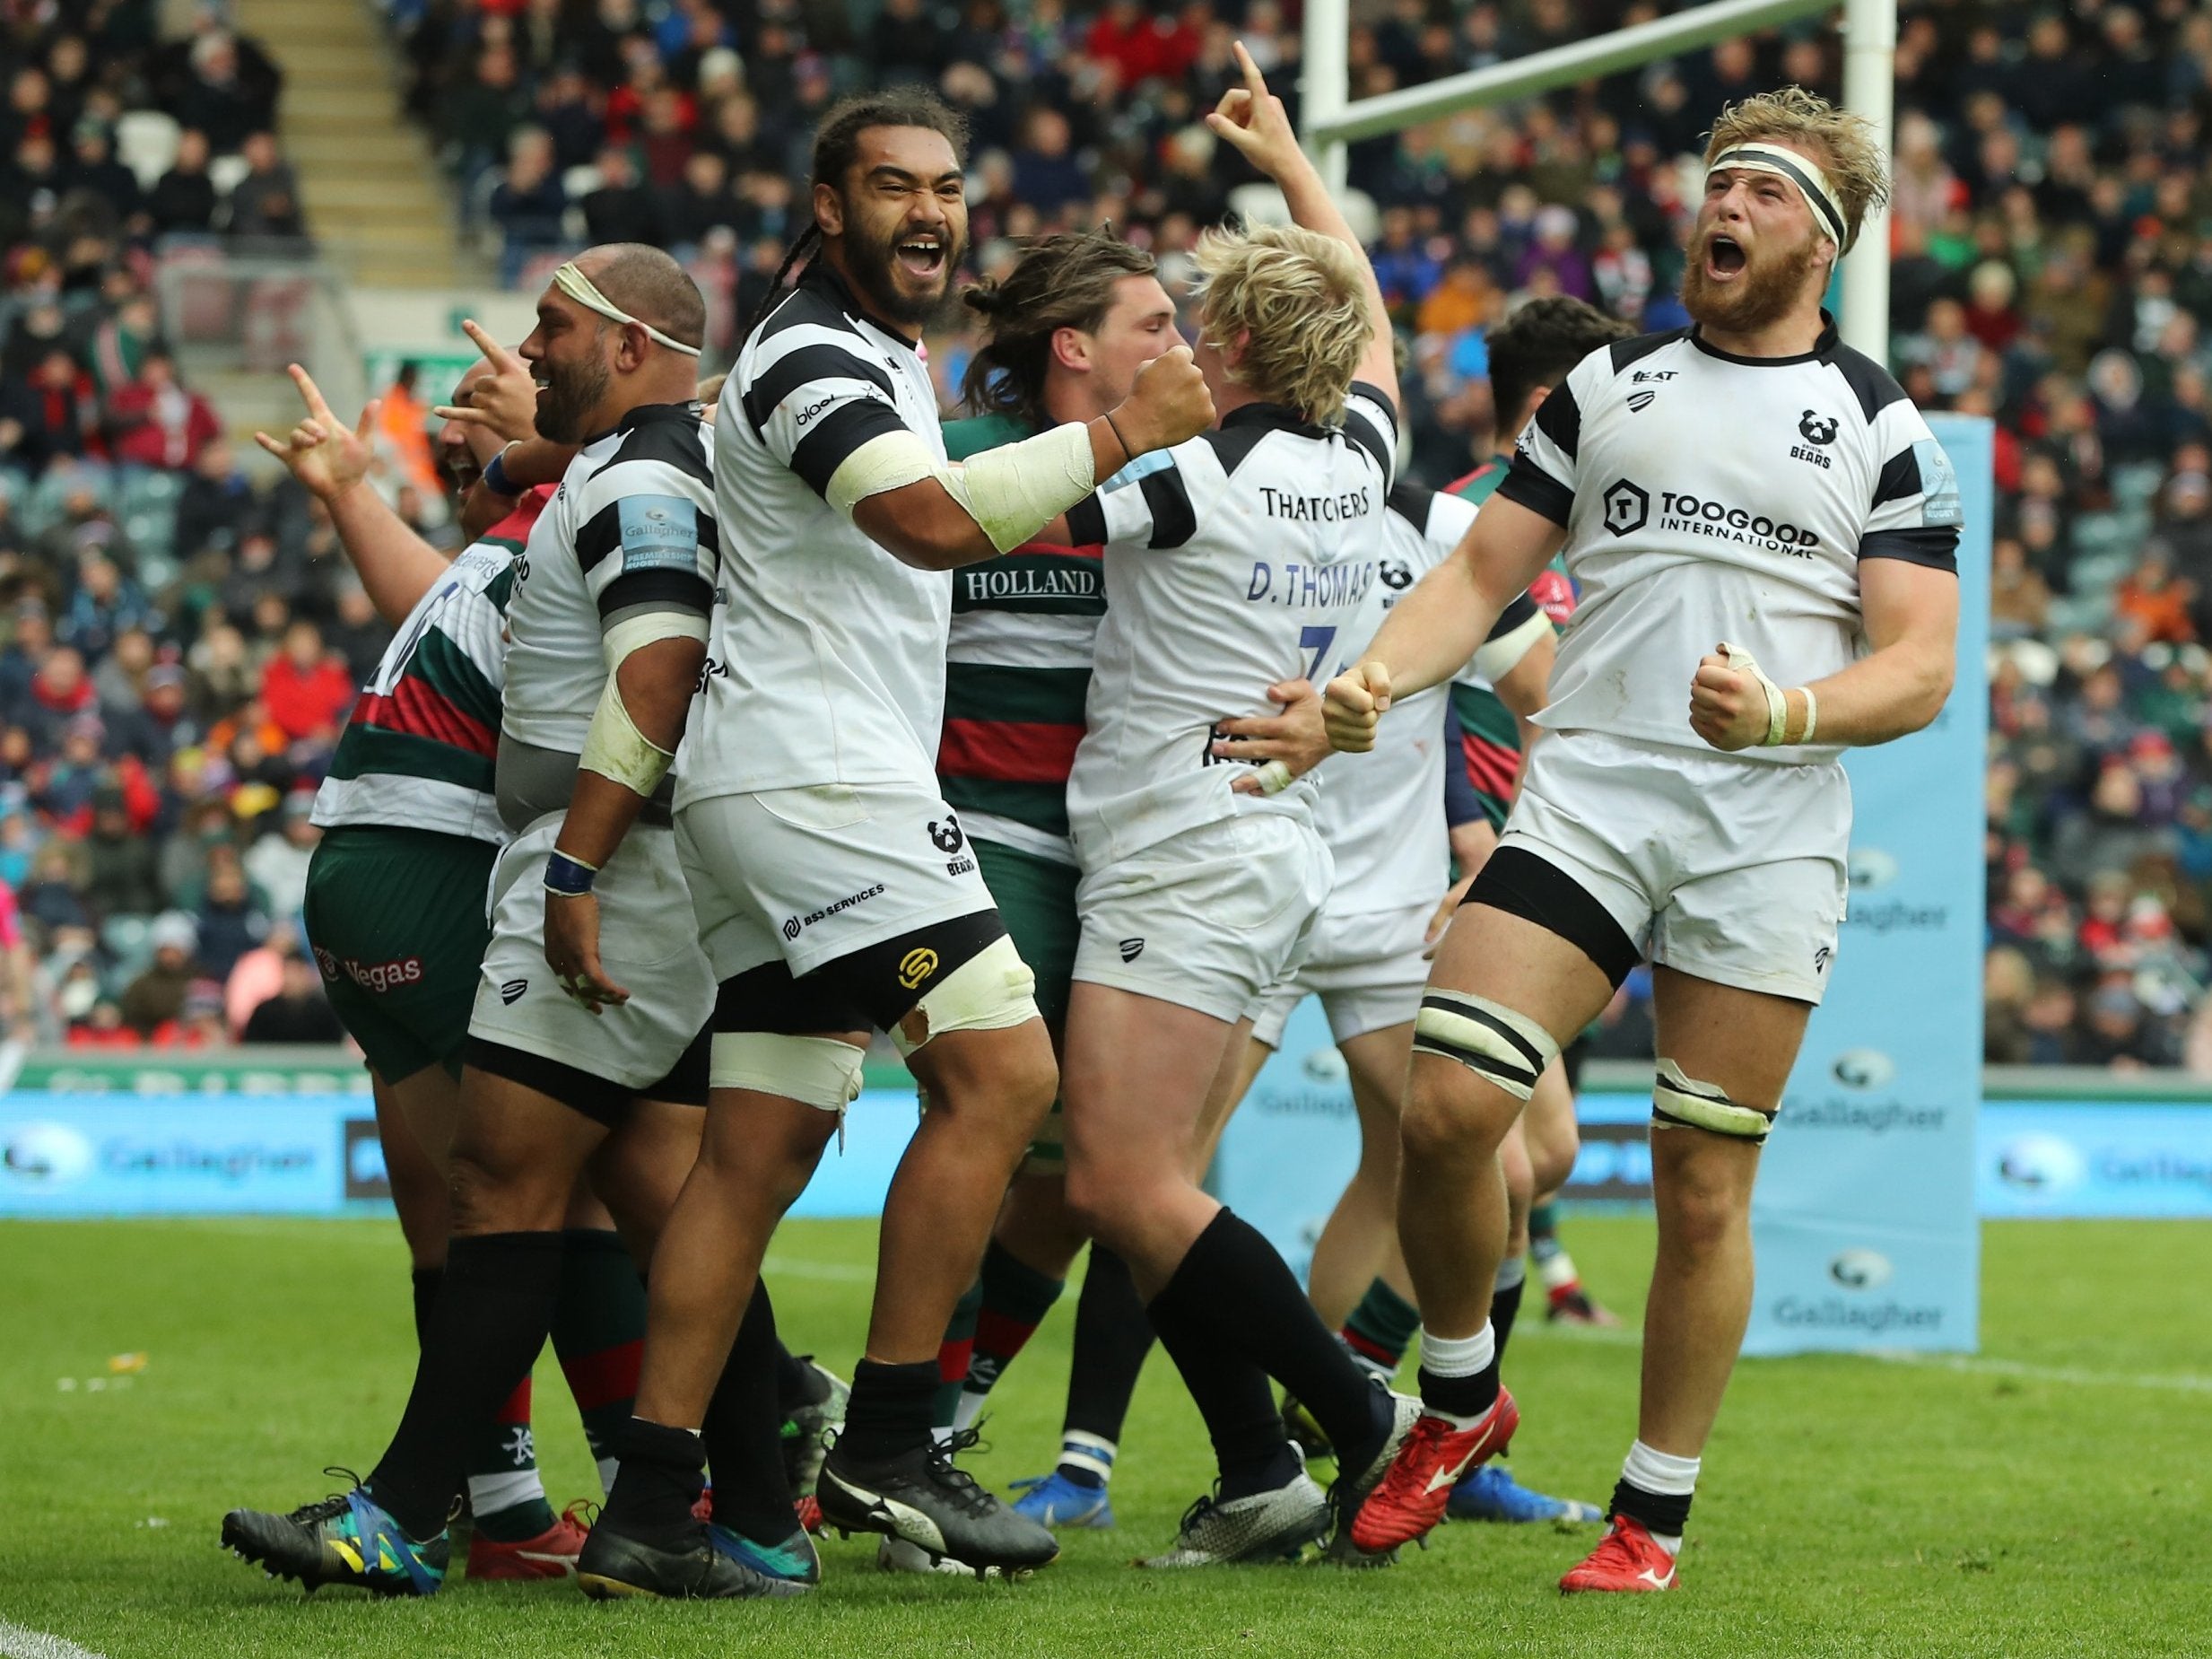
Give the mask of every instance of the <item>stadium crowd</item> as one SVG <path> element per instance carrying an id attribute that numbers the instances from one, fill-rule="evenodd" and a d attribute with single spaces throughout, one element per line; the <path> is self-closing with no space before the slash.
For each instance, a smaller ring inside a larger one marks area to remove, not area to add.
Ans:
<path id="1" fill-rule="evenodd" d="M 255 487 L 239 464 L 216 409 L 186 382 L 163 333 L 155 284 L 159 261 L 295 244 L 304 232 L 296 185 L 273 139 L 283 73 L 213 5 L 196 8 L 183 35 L 161 38 L 153 0 L 69 0 L 6 9 L 0 30 L 0 1010 L 8 1035 L 92 1046 L 217 1045 L 233 1041 L 335 1041 L 340 1035 L 294 921 L 316 830 L 306 821 L 311 790 L 385 632 L 345 569 L 326 517 L 297 486 Z"/>
<path id="2" fill-rule="evenodd" d="M 248 483 L 209 405 L 179 380 L 151 294 L 152 263 L 183 240 L 299 232 L 297 191 L 271 139 L 278 69 L 205 7 L 185 39 L 159 41 L 147 0 L 77 0 L 8 25 L 0 130 L 0 878 L 13 896 L 5 997 L 11 1028 L 79 1042 L 213 1042 L 248 1030 L 256 1001 L 312 981 L 292 923 L 312 830 L 304 806 L 382 632 L 309 497 Z M 2212 1070 L 2212 173 L 2200 162 L 2212 98 L 2212 10 L 2175 0 L 2035 11 L 1907 2 L 1901 13 L 1893 274 L 1895 367 L 1920 405 L 1993 415 L 1999 430 L 1988 846 L 1990 1060 Z M 805 139 L 831 100 L 857 85 L 924 79 L 974 122 L 973 266 L 992 272 L 1032 232 L 1108 221 L 1159 254 L 1171 293 L 1188 294 L 1196 236 L 1258 181 L 1198 121 L 1230 78 L 1236 36 L 1285 92 L 1295 85 L 1296 15 L 1272 0 L 1197 0 L 1178 9 L 1041 0 L 887 0 L 872 11 L 814 0 L 389 0 L 412 111 L 431 127 L 463 202 L 497 234 L 503 276 L 527 287 L 585 242 L 640 239 L 677 249 L 709 293 L 725 352 L 801 223 Z M 1567 293 L 1651 329 L 1684 321 L 1675 293 L 1703 114 L 1781 80 L 1838 92 L 1836 44 L 1811 30 L 1737 42 L 1508 109 L 1469 114 L 1353 147 L 1350 180 L 1371 201 L 1376 264 L 1413 358 L 1406 386 L 1415 476 L 1441 485 L 1494 449 L 1483 334 L 1523 297 Z M 1354 8 L 1354 96 L 1424 82 L 1650 16 L 1650 2 L 1391 3 Z M 405 395 L 387 413 L 390 489 L 433 537 L 438 512 Z M 114 160 L 125 114 L 150 108 L 184 128 L 171 166 L 152 179 Z M 1641 1053 L 1650 1026 L 1632 980 L 1602 1047 Z M 973 342 L 954 335 L 932 345 L 941 387 L 957 388 Z M 320 1016 L 299 998 L 261 1023 L 304 1036 Z M 228 195 L 209 183 L 210 159 L 236 155 Z"/>

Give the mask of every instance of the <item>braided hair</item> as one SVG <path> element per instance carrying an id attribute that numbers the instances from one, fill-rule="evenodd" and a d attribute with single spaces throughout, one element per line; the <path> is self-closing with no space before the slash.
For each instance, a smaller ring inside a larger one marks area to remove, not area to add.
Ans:
<path id="1" fill-rule="evenodd" d="M 962 395 L 968 407 L 979 414 L 1011 414 L 1036 422 L 1044 421 L 1043 392 L 1054 334 L 1065 327 L 1093 333 L 1102 327 L 1122 278 L 1154 275 L 1157 264 L 1151 254 L 1103 230 L 1057 232 L 1031 243 L 1005 278 L 985 281 L 963 291 L 962 302 L 989 322 L 989 337 L 973 356 L 964 377 Z"/>
<path id="2" fill-rule="evenodd" d="M 841 192 L 847 174 L 858 159 L 859 135 L 868 128 L 883 127 L 919 127 L 937 133 L 948 140 L 957 162 L 964 167 L 969 133 L 966 117 L 934 93 L 919 85 L 901 84 L 883 91 L 850 95 L 840 100 L 826 112 L 814 143 L 809 188 L 824 184 Z M 811 216 L 806 225 L 791 243 L 763 298 L 745 326 L 748 336 L 772 310 L 798 270 L 818 252 L 824 239 L 819 225 Z"/>

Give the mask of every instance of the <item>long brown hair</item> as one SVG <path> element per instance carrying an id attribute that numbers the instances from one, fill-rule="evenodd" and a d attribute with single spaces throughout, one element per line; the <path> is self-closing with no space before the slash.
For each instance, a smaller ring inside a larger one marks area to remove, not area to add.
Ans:
<path id="1" fill-rule="evenodd" d="M 972 285 L 962 293 L 962 302 L 989 321 L 989 336 L 971 359 L 963 380 L 963 401 L 973 413 L 1015 415 L 1037 423 L 1048 419 L 1042 398 L 1054 335 L 1064 327 L 1095 333 L 1112 306 L 1117 284 L 1127 277 L 1154 275 L 1157 266 L 1153 256 L 1105 230 L 1058 232 L 1032 242 L 1006 277 Z"/>

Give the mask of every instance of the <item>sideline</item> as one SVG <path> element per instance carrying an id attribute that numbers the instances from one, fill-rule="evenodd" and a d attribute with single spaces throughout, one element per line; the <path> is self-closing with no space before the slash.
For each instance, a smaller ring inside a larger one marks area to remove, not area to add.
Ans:
<path id="1" fill-rule="evenodd" d="M 0 1654 L 10 1659 L 104 1659 L 104 1656 L 56 1636 L 30 1629 L 0 1620 Z"/>

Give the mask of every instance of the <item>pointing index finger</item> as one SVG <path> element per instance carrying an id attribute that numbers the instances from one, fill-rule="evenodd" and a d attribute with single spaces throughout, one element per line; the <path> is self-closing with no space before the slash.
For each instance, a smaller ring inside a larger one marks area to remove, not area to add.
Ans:
<path id="1" fill-rule="evenodd" d="M 1254 60 L 1241 40 L 1232 42 L 1232 48 L 1243 74 L 1246 86 L 1257 103 L 1267 96 L 1266 83 Z"/>
<path id="2" fill-rule="evenodd" d="M 288 371 L 311 415 L 319 421 L 329 422 L 333 418 L 330 410 L 317 384 L 301 366 L 296 362 L 288 365 Z"/>
<path id="3" fill-rule="evenodd" d="M 503 373 L 512 372 L 522 368 L 518 359 L 472 319 L 465 319 L 460 326 L 497 372 Z"/>

